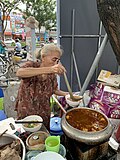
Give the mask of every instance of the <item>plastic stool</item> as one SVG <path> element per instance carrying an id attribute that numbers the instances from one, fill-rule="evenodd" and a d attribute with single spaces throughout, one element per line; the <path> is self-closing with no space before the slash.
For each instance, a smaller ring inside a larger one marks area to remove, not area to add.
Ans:
<path id="1" fill-rule="evenodd" d="M 0 121 L 6 119 L 7 119 L 7 117 L 4 111 L 2 110 L 0 110 Z"/>
<path id="2" fill-rule="evenodd" d="M 0 89 L 0 98 L 3 97 L 4 97 L 3 89 L 1 87 Z"/>

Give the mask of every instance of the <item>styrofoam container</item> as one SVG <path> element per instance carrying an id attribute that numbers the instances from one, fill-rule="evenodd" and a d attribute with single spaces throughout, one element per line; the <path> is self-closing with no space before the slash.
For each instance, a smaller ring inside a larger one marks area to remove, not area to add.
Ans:
<path id="1" fill-rule="evenodd" d="M 19 127 L 16 123 L 15 125 L 15 119 L 14 121 L 13 117 L 9 117 L 11 118 L 7 118 L 1 121 L 0 122 L 0 134 L 4 132 L 6 130 L 7 130 L 6 133 L 9 134 L 13 134 L 18 130 L 20 129 L 20 125 Z"/>
<path id="2" fill-rule="evenodd" d="M 32 115 L 28 116 L 21 120 L 22 121 L 38 121 L 43 122 L 43 121 L 42 117 L 41 117 L 37 115 Z M 38 125 L 32 128 L 26 127 L 25 127 L 23 123 L 22 125 L 23 129 L 26 131 L 34 132 L 39 131 L 42 126 L 42 123 L 37 123 Z"/>

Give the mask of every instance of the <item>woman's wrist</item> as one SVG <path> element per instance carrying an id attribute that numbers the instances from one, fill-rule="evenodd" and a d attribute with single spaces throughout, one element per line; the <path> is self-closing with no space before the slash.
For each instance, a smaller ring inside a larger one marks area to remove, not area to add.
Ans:
<path id="1" fill-rule="evenodd" d="M 44 73 L 49 74 L 50 73 L 54 73 L 54 69 L 53 71 L 52 67 L 44 67 L 43 71 L 44 69 Z"/>

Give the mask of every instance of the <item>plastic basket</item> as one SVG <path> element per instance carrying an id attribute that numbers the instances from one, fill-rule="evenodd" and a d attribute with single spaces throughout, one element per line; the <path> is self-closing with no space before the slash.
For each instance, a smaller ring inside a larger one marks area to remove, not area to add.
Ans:
<path id="1" fill-rule="evenodd" d="M 12 56 L 12 61 L 15 62 L 20 62 L 22 59 L 22 57 L 18 56 Z"/>

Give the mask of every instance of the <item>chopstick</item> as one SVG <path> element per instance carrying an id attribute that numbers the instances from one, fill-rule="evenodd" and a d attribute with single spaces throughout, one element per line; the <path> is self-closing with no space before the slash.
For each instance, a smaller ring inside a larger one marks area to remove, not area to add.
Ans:
<path id="1" fill-rule="evenodd" d="M 63 107 L 59 102 L 55 96 L 53 94 L 52 96 L 55 101 L 59 106 L 64 113 L 66 113 L 66 111 Z"/>
<path id="2" fill-rule="evenodd" d="M 43 121 L 16 121 L 14 122 L 18 124 L 23 123 L 43 123 Z"/>
<path id="3" fill-rule="evenodd" d="M 7 129 L 1 133 L 0 136 L 0 137 L 4 135 L 2 134 L 4 134 L 9 130 Z"/>

